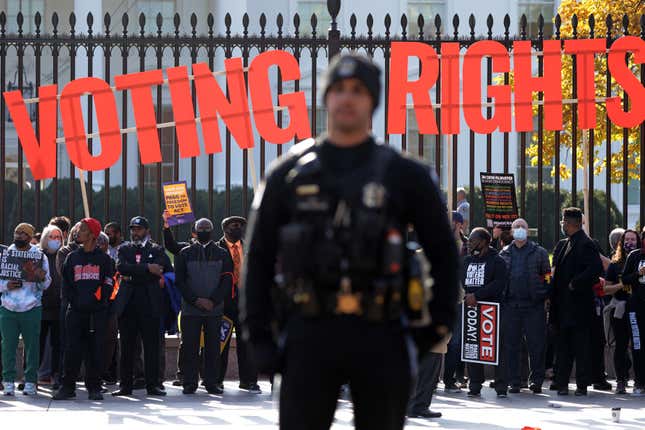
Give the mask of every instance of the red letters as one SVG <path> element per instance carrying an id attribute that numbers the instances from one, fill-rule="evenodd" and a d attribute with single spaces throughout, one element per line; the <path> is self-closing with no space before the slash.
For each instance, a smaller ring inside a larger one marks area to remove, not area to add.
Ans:
<path id="1" fill-rule="evenodd" d="M 290 94 L 282 94 L 278 96 L 278 106 L 288 106 L 290 125 L 286 128 L 282 129 L 277 126 L 273 109 L 270 82 L 268 73 L 269 67 L 275 65 L 280 69 L 283 82 L 300 79 L 300 73 L 299 66 L 294 56 L 284 51 L 277 50 L 263 53 L 254 58 L 251 64 L 249 73 L 250 91 L 253 103 L 253 109 L 256 127 L 261 136 L 267 141 L 278 144 L 286 143 L 296 137 L 302 140 L 311 136 L 304 91 Z M 315 99 L 312 103 L 316 103 Z"/>
<path id="2" fill-rule="evenodd" d="M 115 83 L 118 90 L 131 90 L 134 114 L 137 128 L 137 133 L 141 163 L 144 164 L 153 163 L 162 161 L 160 146 L 158 138 L 153 100 L 151 86 L 163 83 L 163 76 L 161 70 L 148 71 L 117 76 L 115 78 Z"/>
<path id="3" fill-rule="evenodd" d="M 460 113 L 459 104 L 460 100 L 459 91 L 459 57 L 460 49 L 458 41 L 453 43 L 441 43 L 441 74 L 442 78 L 441 95 L 441 131 L 445 134 L 458 134 L 460 130 Z"/>
<path id="4" fill-rule="evenodd" d="M 199 108 L 206 152 L 210 154 L 222 152 L 217 114 L 219 113 L 240 148 L 245 149 L 253 147 L 253 136 L 241 58 L 232 58 L 225 60 L 226 75 L 229 94 L 228 100 L 206 63 L 198 63 L 193 65 L 193 71 L 195 78 L 197 101 Z"/>
<path id="5" fill-rule="evenodd" d="M 606 43 L 604 39 L 587 39 L 565 40 L 565 52 L 569 54 L 576 55 L 576 69 L 579 124 L 579 129 L 590 129 L 595 128 L 596 124 L 595 91 L 595 81 L 594 54 L 604 52 Z"/>
<path id="6" fill-rule="evenodd" d="M 606 104 L 607 112 L 611 120 L 617 125 L 628 128 L 634 127 L 640 124 L 645 118 L 645 106 L 642 102 L 645 98 L 645 89 L 629 68 L 627 64 L 625 54 L 629 51 L 634 53 L 634 64 L 641 64 L 645 62 L 645 42 L 640 38 L 633 36 L 625 36 L 616 40 L 611 47 L 608 57 L 608 66 L 612 76 L 628 94 L 631 100 L 631 111 L 624 111 L 620 97 L 613 97 L 607 100 Z"/>
<path id="7" fill-rule="evenodd" d="M 518 132 L 533 130 L 533 106 L 532 95 L 533 91 L 540 91 L 544 93 L 543 99 L 545 103 L 545 128 L 549 130 L 562 130 L 562 105 L 561 72 L 562 64 L 560 48 L 561 42 L 557 40 L 544 40 L 543 45 L 543 77 L 533 77 L 531 63 L 531 41 L 517 41 L 513 42 L 515 91 L 515 127 Z"/>
<path id="8" fill-rule="evenodd" d="M 492 71 L 498 73 L 510 71 L 510 60 L 507 49 L 499 42 L 486 40 L 474 43 L 468 50 L 464 59 L 464 86 L 463 90 L 464 114 L 466 121 L 472 130 L 479 133 L 490 133 L 498 128 L 503 132 L 511 132 L 511 90 L 509 85 L 488 85 L 488 95 L 495 100 L 494 113 L 492 119 L 487 119 L 482 116 L 482 95 L 481 86 L 482 80 L 481 61 L 484 56 L 492 56 Z"/>
<path id="9" fill-rule="evenodd" d="M 5 100 L 30 167 L 35 180 L 50 178 L 56 176 L 56 162 L 57 158 L 56 145 L 57 117 L 57 85 L 39 86 L 38 96 L 39 100 L 39 142 L 37 139 L 24 102 L 21 92 L 17 90 L 4 93 Z"/>
<path id="10" fill-rule="evenodd" d="M 185 158 L 195 157 L 200 155 L 200 151 L 194 113 L 194 108 L 191 97 L 191 90 L 188 78 L 187 66 L 180 66 L 167 69 L 166 72 L 168 76 L 176 131 L 180 157 Z"/>
<path id="11" fill-rule="evenodd" d="M 109 86 L 104 80 L 94 77 L 87 77 L 73 80 L 65 86 L 61 95 L 61 111 L 68 154 L 73 164 L 81 170 L 92 171 L 107 169 L 117 162 L 121 154 L 120 133 L 116 105 L 113 93 Z M 101 141 L 101 154 L 95 157 L 89 152 L 80 98 L 83 94 L 88 92 L 93 95 L 96 108 L 98 125 Z"/>
<path id="12" fill-rule="evenodd" d="M 406 121 L 407 109 L 406 102 L 408 93 L 412 94 L 414 109 L 420 134 L 438 134 L 437 126 L 432 107 L 432 103 L 429 92 L 437 81 L 439 70 L 438 58 L 435 50 L 428 44 L 417 42 L 391 42 L 390 81 L 388 105 L 387 132 L 391 134 L 401 134 L 406 132 Z M 421 64 L 421 72 L 419 78 L 414 81 L 408 81 L 408 62 L 410 57 L 420 58 Z"/>

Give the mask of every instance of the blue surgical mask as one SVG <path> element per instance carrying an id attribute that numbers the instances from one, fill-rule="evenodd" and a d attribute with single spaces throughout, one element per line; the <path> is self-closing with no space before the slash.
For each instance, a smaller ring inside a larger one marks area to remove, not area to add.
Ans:
<path id="1" fill-rule="evenodd" d="M 528 236 L 528 232 L 526 229 L 522 228 L 516 228 L 514 229 L 513 230 L 513 238 L 520 241 L 526 241 Z"/>
<path id="2" fill-rule="evenodd" d="M 59 249 L 61 245 L 61 241 L 57 240 L 48 240 L 47 245 L 47 246 L 50 251 L 55 252 Z"/>

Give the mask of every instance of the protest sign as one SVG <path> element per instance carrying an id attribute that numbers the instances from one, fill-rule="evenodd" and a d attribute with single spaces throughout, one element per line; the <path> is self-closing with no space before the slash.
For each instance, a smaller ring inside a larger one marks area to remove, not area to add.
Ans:
<path id="1" fill-rule="evenodd" d="M 193 222 L 195 218 L 188 195 L 186 181 L 181 181 L 177 182 L 163 183 L 163 191 L 166 208 L 169 214 L 167 220 L 168 226 L 174 226 Z"/>
<path id="2" fill-rule="evenodd" d="M 222 320 L 220 330 L 220 354 L 223 352 L 227 345 L 230 341 L 234 327 L 233 321 L 226 316 L 222 316 Z"/>
<path id="3" fill-rule="evenodd" d="M 36 274 L 37 269 L 42 269 L 43 254 L 39 252 L 30 250 L 26 251 L 21 251 L 14 249 L 5 249 L 0 255 L 0 279 L 5 280 L 21 280 L 27 282 L 36 282 L 39 278 Z"/>
<path id="4" fill-rule="evenodd" d="M 497 174 L 480 172 L 481 187 L 484 201 L 485 215 L 489 228 L 498 223 L 504 223 L 510 225 L 513 221 L 519 217 L 518 212 L 514 176 L 513 174 Z"/>
<path id="5" fill-rule="evenodd" d="M 499 304 L 492 302 L 478 302 L 476 306 L 472 307 L 463 304 L 462 313 L 462 338 L 461 357 L 462 361 L 467 362 L 494 365 L 498 365 L 499 361 Z"/>

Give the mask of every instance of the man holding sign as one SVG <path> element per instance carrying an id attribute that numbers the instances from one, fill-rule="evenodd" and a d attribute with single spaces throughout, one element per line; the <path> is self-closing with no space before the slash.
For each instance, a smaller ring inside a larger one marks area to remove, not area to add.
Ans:
<path id="1" fill-rule="evenodd" d="M 477 308 L 480 301 L 500 302 L 507 282 L 507 272 L 506 265 L 495 249 L 490 247 L 491 236 L 486 229 L 479 227 L 472 231 L 468 240 L 468 255 L 464 260 L 464 287 L 466 292 L 465 301 L 465 316 L 473 312 L 473 308 Z M 491 347 L 480 347 L 479 355 L 483 360 L 468 363 L 468 372 L 470 376 L 468 397 L 479 397 L 484 379 L 484 368 L 481 362 L 490 357 L 491 364 L 495 362 Z M 495 387 L 498 397 L 507 397 L 507 383 L 504 373 L 503 358 L 500 354 L 500 358 L 496 371 Z M 473 333 L 468 326 L 463 328 L 462 336 L 465 341 L 470 338 L 481 333 Z M 475 318 L 479 318 L 479 313 L 487 311 L 480 306 L 475 313 Z M 491 310 L 484 315 L 490 315 Z M 497 327 L 498 332 L 501 327 Z"/>

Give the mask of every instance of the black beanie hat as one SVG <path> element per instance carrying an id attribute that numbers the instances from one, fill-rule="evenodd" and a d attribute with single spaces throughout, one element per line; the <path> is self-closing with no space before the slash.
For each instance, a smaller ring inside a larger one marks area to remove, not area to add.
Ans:
<path id="1" fill-rule="evenodd" d="M 325 103 L 327 93 L 331 85 L 344 79 L 355 78 L 360 80 L 367 88 L 373 100 L 373 110 L 375 110 L 379 103 L 380 93 L 380 77 L 381 71 L 379 67 L 371 61 L 368 57 L 354 53 L 350 53 L 336 56 L 331 62 L 325 75 L 324 85 L 323 100 Z"/>

